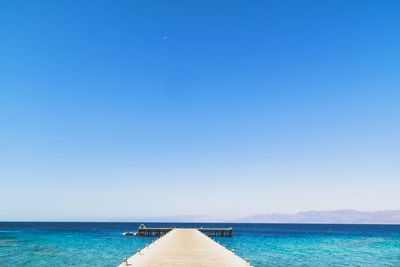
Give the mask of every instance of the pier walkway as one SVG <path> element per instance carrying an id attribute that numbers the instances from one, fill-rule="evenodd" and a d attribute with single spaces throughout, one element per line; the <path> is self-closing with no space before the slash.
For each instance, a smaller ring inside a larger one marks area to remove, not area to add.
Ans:
<path id="1" fill-rule="evenodd" d="M 121 267 L 129 266 L 136 267 L 202 267 L 248 267 L 252 265 L 222 246 L 196 229 L 182 229 L 177 228 L 170 231 L 168 233 L 134 255 L 118 266 Z"/>

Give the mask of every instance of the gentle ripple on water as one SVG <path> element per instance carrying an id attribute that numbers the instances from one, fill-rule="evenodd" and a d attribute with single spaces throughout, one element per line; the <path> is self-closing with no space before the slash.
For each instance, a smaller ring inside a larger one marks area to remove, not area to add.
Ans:
<path id="1" fill-rule="evenodd" d="M 272 266 L 400 266 L 400 226 L 368 225 L 318 225 L 274 224 L 180 224 L 175 223 L 175 227 L 219 227 L 234 226 L 234 238 L 216 238 L 222 244 L 226 244 L 228 249 L 235 249 L 238 255 L 244 258 L 250 258 L 251 262 L 255 267 Z M 0 266 L 52 266 L 56 265 L 67 266 L 117 266 L 124 257 L 128 257 L 153 240 L 153 238 L 131 237 L 122 236 L 122 232 L 135 230 L 140 225 L 136 223 L 0 223 Z M 147 226 L 171 226 L 167 223 L 149 224 Z"/>

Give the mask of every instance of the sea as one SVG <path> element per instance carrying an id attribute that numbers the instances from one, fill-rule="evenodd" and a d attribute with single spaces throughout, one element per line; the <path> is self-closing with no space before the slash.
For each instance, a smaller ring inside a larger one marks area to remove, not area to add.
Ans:
<path id="1" fill-rule="evenodd" d="M 191 223 L 143 223 L 148 227 L 233 227 L 234 233 L 234 238 L 216 238 L 221 244 L 225 244 L 229 250 L 234 249 L 241 258 L 250 258 L 250 262 L 254 267 L 274 266 L 400 266 L 400 225 L 310 224 L 281 224 Z M 129 257 L 155 238 L 148 237 L 122 236 L 123 232 L 136 231 L 141 223 L 67 222 L 0 222 L 0 266 L 35 266 L 118 266 L 125 257 Z"/>

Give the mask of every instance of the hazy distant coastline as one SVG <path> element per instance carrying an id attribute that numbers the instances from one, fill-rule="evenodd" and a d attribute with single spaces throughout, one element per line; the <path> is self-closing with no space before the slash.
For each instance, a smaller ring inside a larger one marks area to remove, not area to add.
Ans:
<path id="1" fill-rule="evenodd" d="M 224 217 L 200 215 L 174 216 L 158 217 L 136 218 L 128 218 L 120 219 L 120 221 L 137 221 L 160 222 L 228 222 L 251 223 L 329 223 L 352 224 L 400 224 L 400 210 L 374 211 L 369 212 L 346 209 L 347 210 L 315 211 L 308 211 L 289 214 L 273 213 L 275 214 L 260 214 L 244 217 Z"/>

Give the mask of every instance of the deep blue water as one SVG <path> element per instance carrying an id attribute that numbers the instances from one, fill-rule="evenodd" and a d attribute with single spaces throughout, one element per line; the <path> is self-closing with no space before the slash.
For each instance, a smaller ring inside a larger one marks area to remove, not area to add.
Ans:
<path id="1" fill-rule="evenodd" d="M 400 225 L 340 225 L 318 224 L 241 224 L 145 223 L 149 227 L 165 227 L 169 226 L 184 227 L 234 227 L 234 238 L 217 238 L 221 244 L 226 244 L 228 249 L 235 249 L 238 255 L 244 258 L 250 258 L 251 263 L 256 267 L 267 266 L 400 266 Z M 14 222 L 0 222 L 0 266 L 118 266 L 124 257 L 129 257 L 152 240 L 152 237 L 142 237 L 122 236 L 123 232 L 138 230 L 139 223 L 78 223 Z"/>

